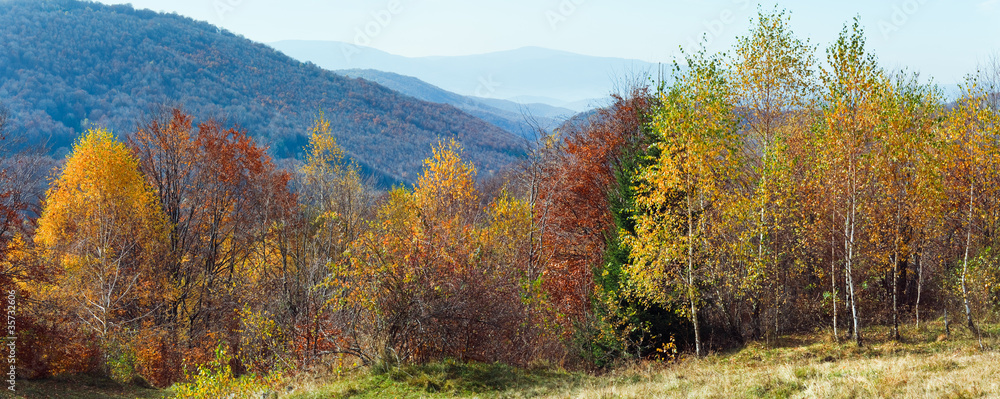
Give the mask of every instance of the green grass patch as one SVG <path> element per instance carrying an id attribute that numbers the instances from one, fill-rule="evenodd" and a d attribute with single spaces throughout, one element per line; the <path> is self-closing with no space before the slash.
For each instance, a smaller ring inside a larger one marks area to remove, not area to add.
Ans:
<path id="1" fill-rule="evenodd" d="M 760 385 L 753 387 L 750 391 L 751 397 L 762 398 L 790 398 L 795 394 L 805 389 L 807 386 L 800 381 L 777 378 L 773 378 Z"/>
<path id="2" fill-rule="evenodd" d="M 408 365 L 370 372 L 361 372 L 333 380 L 317 388 L 302 392 L 293 393 L 286 397 L 293 399 L 397 397 L 402 398 L 433 397 L 529 397 L 549 395 L 570 389 L 582 383 L 597 378 L 581 373 L 574 373 L 547 367 L 526 369 L 505 365 L 447 360 L 424 365 Z"/>

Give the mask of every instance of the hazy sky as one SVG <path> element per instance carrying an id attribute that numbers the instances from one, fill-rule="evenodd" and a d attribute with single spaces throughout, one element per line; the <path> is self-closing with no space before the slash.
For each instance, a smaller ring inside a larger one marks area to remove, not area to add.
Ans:
<path id="1" fill-rule="evenodd" d="M 257 0 L 100 0 L 105 3 L 131 3 L 136 7 L 177 13 L 211 23 L 260 42 L 298 39 L 358 42 L 394 54 L 408 56 L 459 55 L 508 50 L 526 46 L 537 46 L 591 55 L 669 62 L 677 53 L 678 46 L 690 47 L 707 32 L 710 50 L 724 50 L 745 31 L 759 4 L 768 10 L 776 4 L 791 11 L 793 32 L 820 45 L 820 53 L 851 18 L 859 14 L 867 33 L 869 48 L 875 51 L 885 68 L 907 67 L 944 84 L 954 83 L 976 68 L 977 63 L 1000 50 L 1000 0 L 866 0 L 815 1 L 795 0 L 760 2 L 748 0 L 296 0 L 271 1 Z"/>

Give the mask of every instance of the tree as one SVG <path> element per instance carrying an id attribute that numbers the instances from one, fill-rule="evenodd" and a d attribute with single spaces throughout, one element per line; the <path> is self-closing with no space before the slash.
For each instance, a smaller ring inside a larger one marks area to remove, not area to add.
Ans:
<path id="1" fill-rule="evenodd" d="M 915 75 L 907 76 L 901 73 L 894 78 L 887 78 L 882 84 L 885 91 L 879 100 L 875 138 L 878 144 L 873 148 L 873 166 L 879 188 L 879 194 L 872 206 L 879 216 L 873 224 L 873 231 L 882 245 L 876 250 L 885 262 L 890 281 L 886 286 L 892 301 L 892 321 L 894 338 L 899 339 L 899 282 L 907 279 L 908 264 L 918 256 L 925 231 L 925 227 L 932 222 L 932 216 L 927 213 L 937 211 L 936 200 L 935 167 L 933 159 L 936 122 L 942 107 L 938 92 L 931 87 L 919 84 Z"/>
<path id="2" fill-rule="evenodd" d="M 953 224 L 961 227 L 964 232 L 963 251 L 961 255 L 960 290 L 968 327 L 978 335 L 979 331 L 973 320 L 968 281 L 970 270 L 970 252 L 974 261 L 994 243 L 989 241 L 999 227 L 996 215 L 1000 205 L 998 201 L 997 183 L 1000 179 L 1000 165 L 996 162 L 1000 154 L 1000 147 L 996 138 L 997 130 L 1000 125 L 1000 114 L 990 107 L 987 95 L 974 79 L 970 79 L 964 89 L 963 95 L 945 119 L 944 132 L 947 151 L 943 163 L 946 194 Z M 984 346 L 980 336 L 980 347 Z"/>
<path id="3" fill-rule="evenodd" d="M 16 178 L 8 170 L 6 166 L 0 172 L 0 262 L 4 259 L 8 245 L 14 237 L 15 233 L 23 219 L 22 211 L 26 209 L 27 205 L 22 198 L 22 193 L 12 179 Z M 8 108 L 0 103 L 0 155 L 7 156 L 6 147 L 8 143 L 7 130 L 10 119 L 10 113 Z"/>
<path id="4" fill-rule="evenodd" d="M 733 148 L 736 142 L 737 119 L 731 107 L 732 92 L 719 60 L 700 54 L 688 59 L 688 70 L 682 74 L 676 65 L 676 81 L 661 98 L 662 104 L 653 117 L 655 155 L 650 165 L 639 172 L 636 184 L 636 234 L 625 241 L 632 253 L 633 261 L 626 271 L 648 300 L 669 305 L 674 293 L 681 293 L 688 304 L 686 312 L 694 327 L 696 355 L 702 355 L 698 316 L 698 269 L 705 265 L 706 256 L 710 251 L 708 238 L 717 227 L 711 216 L 719 197 L 722 178 L 731 175 L 737 161 Z"/>
<path id="5" fill-rule="evenodd" d="M 525 363 L 544 346 L 543 320 L 535 317 L 539 300 L 540 271 L 532 271 L 529 253 L 535 244 L 526 239 L 533 223 L 529 204 L 503 193 L 482 210 L 475 185 L 475 167 L 460 158 L 460 147 L 453 142 L 436 146 L 412 192 L 403 188 L 394 189 L 379 205 L 377 213 L 364 233 L 350 246 L 350 261 L 333 265 L 328 285 L 335 292 L 329 304 L 342 322 L 342 333 L 330 338 L 336 345 L 332 352 L 356 356 L 365 364 L 389 361 L 423 361 L 452 357 L 468 360 Z"/>
<path id="6" fill-rule="evenodd" d="M 831 190 L 828 194 L 832 213 L 844 223 L 842 232 L 844 256 L 845 282 L 852 315 L 852 335 L 855 343 L 862 344 L 855 279 L 858 275 L 860 254 L 865 217 L 865 206 L 872 204 L 873 183 L 870 159 L 875 130 L 875 121 L 873 116 L 878 114 L 879 96 L 884 95 L 884 79 L 874 56 L 866 52 L 864 34 L 856 18 L 850 29 L 845 25 L 836 42 L 827 50 L 828 66 L 822 69 L 821 78 L 824 86 L 822 119 L 820 125 L 823 154 L 823 166 Z"/>
<path id="7" fill-rule="evenodd" d="M 154 266 L 169 228 L 154 192 L 139 171 L 138 162 L 123 144 L 115 140 L 108 130 L 89 130 L 74 146 L 59 177 L 47 194 L 37 233 L 36 240 L 50 259 L 61 266 L 63 276 L 60 283 L 79 320 L 105 341 L 120 328 L 146 318 L 156 310 L 163 289 L 159 272 Z"/>
<path id="8" fill-rule="evenodd" d="M 544 168 L 537 184 L 536 217 L 544 226 L 545 288 L 553 305 L 561 313 L 560 324 L 570 333 L 579 325 L 594 326 L 608 321 L 592 319 L 595 296 L 605 296 L 604 307 L 620 297 L 620 269 L 606 269 L 605 256 L 612 246 L 617 247 L 618 234 L 611 203 L 621 198 L 616 196 L 617 176 L 625 167 L 623 159 L 638 155 L 644 150 L 647 118 L 654 99 L 647 87 L 638 87 L 630 92 L 615 96 L 615 103 L 610 107 L 599 110 L 589 123 L 576 126 L 567 126 L 549 138 Z M 594 292 L 596 281 L 603 292 Z M 628 187 L 632 184 L 630 180 L 623 183 Z"/>
<path id="9" fill-rule="evenodd" d="M 346 252 L 365 230 L 367 214 L 370 210 L 373 200 L 371 192 L 361 178 L 356 164 L 348 163 L 343 150 L 335 140 L 328 121 L 322 113 L 315 122 L 306 151 L 306 163 L 299 170 L 296 183 L 300 206 L 298 221 L 288 229 L 281 249 L 286 259 L 280 272 L 284 278 L 281 286 L 289 308 L 286 321 L 294 333 L 294 341 L 304 362 L 314 359 L 331 346 L 323 342 L 334 335 L 328 332 L 336 329 L 327 306 L 328 301 L 335 300 L 335 293 L 325 282 L 330 275 L 330 266 L 349 262 Z"/>
<path id="10" fill-rule="evenodd" d="M 172 110 L 141 127 L 130 140 L 132 151 L 140 157 L 139 167 L 154 189 L 171 229 L 167 257 L 167 305 L 159 324 L 171 330 L 191 349 L 197 349 L 207 362 L 207 352 L 221 340 L 228 342 L 236 363 L 234 369 L 242 370 L 240 343 L 240 312 L 247 306 L 258 308 L 267 301 L 260 293 L 276 284 L 278 249 L 267 241 L 276 236 L 295 209 L 295 197 L 289 190 L 290 175 L 286 172 L 277 171 L 266 151 L 245 133 L 210 120 L 194 126 L 192 118 L 180 110 Z"/>
<path id="11" fill-rule="evenodd" d="M 813 93 L 816 89 L 812 69 L 815 64 L 812 45 L 795 37 L 788 27 L 789 17 L 785 11 L 759 12 L 748 35 L 737 39 L 729 68 L 734 89 L 734 106 L 746 114 L 742 146 L 745 167 L 732 193 L 731 211 L 734 246 L 747 246 L 734 251 L 738 254 L 733 260 L 739 260 L 736 273 L 744 274 L 738 283 L 751 304 L 752 337 L 759 339 L 766 295 L 775 295 L 770 301 L 774 311 L 774 333 L 778 328 L 778 319 L 788 268 L 787 254 L 795 238 L 781 236 L 793 223 L 795 201 L 788 200 L 794 195 L 790 163 L 786 148 L 790 139 L 802 125 L 801 121 L 811 113 Z"/>
<path id="12" fill-rule="evenodd" d="M 192 227 L 192 217 L 196 208 L 189 202 L 196 196 L 196 166 L 198 151 L 193 142 L 192 131 L 192 118 L 178 109 L 173 109 L 167 114 L 160 115 L 138 129 L 128 140 L 128 144 L 138 161 L 139 168 L 157 194 L 167 222 L 170 227 L 168 245 L 164 260 L 166 272 L 173 284 L 170 291 L 173 295 L 166 306 L 166 323 L 177 323 L 186 309 L 185 303 L 189 300 L 195 283 L 190 268 L 192 247 L 196 246 L 199 237 Z"/>

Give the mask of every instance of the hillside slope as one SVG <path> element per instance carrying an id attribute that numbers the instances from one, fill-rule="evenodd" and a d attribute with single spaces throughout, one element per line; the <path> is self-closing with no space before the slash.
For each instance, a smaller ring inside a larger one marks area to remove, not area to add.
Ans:
<path id="1" fill-rule="evenodd" d="M 573 115 L 574 111 L 541 104 L 522 105 L 504 100 L 479 98 L 461 95 L 444 90 L 416 78 L 383 71 L 367 69 L 351 69 L 334 71 L 345 76 L 365 79 L 421 100 L 452 105 L 476 117 L 529 140 L 534 140 L 537 128 L 551 130 Z"/>
<path id="2" fill-rule="evenodd" d="M 172 14 L 69 0 L 42 1 L 14 0 L 0 3 L 0 101 L 11 108 L 13 115 L 12 133 L 26 136 L 27 142 L 47 142 L 59 156 L 81 131 L 93 126 L 106 126 L 123 135 L 162 106 L 181 106 L 200 119 L 215 118 L 240 126 L 269 147 L 278 158 L 296 157 L 307 140 L 308 130 L 316 114 L 323 110 L 348 154 L 385 185 L 413 182 L 434 143 L 452 138 L 464 145 L 466 155 L 487 174 L 517 160 L 524 153 L 522 141 L 512 134 L 447 105 L 419 101 L 365 80 L 346 78 L 310 64 L 301 63 L 265 46 L 202 22 Z"/>

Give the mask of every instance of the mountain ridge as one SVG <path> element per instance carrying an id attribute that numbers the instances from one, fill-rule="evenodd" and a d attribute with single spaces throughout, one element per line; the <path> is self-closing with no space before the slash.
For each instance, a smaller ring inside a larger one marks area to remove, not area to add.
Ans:
<path id="1" fill-rule="evenodd" d="M 510 101 L 464 96 L 444 90 L 416 78 L 393 73 L 367 69 L 335 70 L 339 74 L 354 78 L 360 78 L 374 82 L 396 91 L 421 100 L 452 105 L 467 113 L 530 141 L 535 139 L 539 129 L 549 131 L 561 124 L 564 120 L 573 116 L 577 113 L 568 109 L 553 107 L 546 104 L 518 104 Z"/>
<path id="2" fill-rule="evenodd" d="M 658 65 L 640 60 L 590 56 L 533 46 L 476 55 L 415 57 L 395 55 L 376 49 L 343 42 L 310 40 L 285 40 L 268 43 L 273 48 L 301 61 L 313 63 L 328 70 L 371 69 L 414 77 L 445 90 L 462 95 L 498 99 L 513 99 L 519 97 L 532 97 L 548 99 L 548 105 L 564 106 L 586 100 L 603 99 L 613 92 L 616 84 L 615 77 L 629 74 L 649 75 Z M 592 108 L 584 106 L 572 110 L 582 112 Z"/>
<path id="3" fill-rule="evenodd" d="M 123 6 L 70 0 L 11 0 L 0 3 L 0 38 L 5 44 L 0 51 L 0 101 L 12 110 L 11 132 L 34 142 L 49 140 L 57 155 L 64 153 L 78 134 L 92 126 L 109 126 L 122 136 L 160 107 L 180 105 L 200 120 L 216 118 L 245 129 L 280 159 L 300 156 L 315 116 L 321 111 L 330 119 L 337 139 L 349 155 L 385 186 L 413 182 L 435 143 L 456 138 L 468 155 L 487 175 L 519 160 L 525 153 L 524 143 L 511 133 L 472 116 L 452 106 L 420 101 L 368 81 L 350 79 L 289 57 L 264 44 L 254 42 L 210 24 L 174 14 L 165 14 Z"/>

